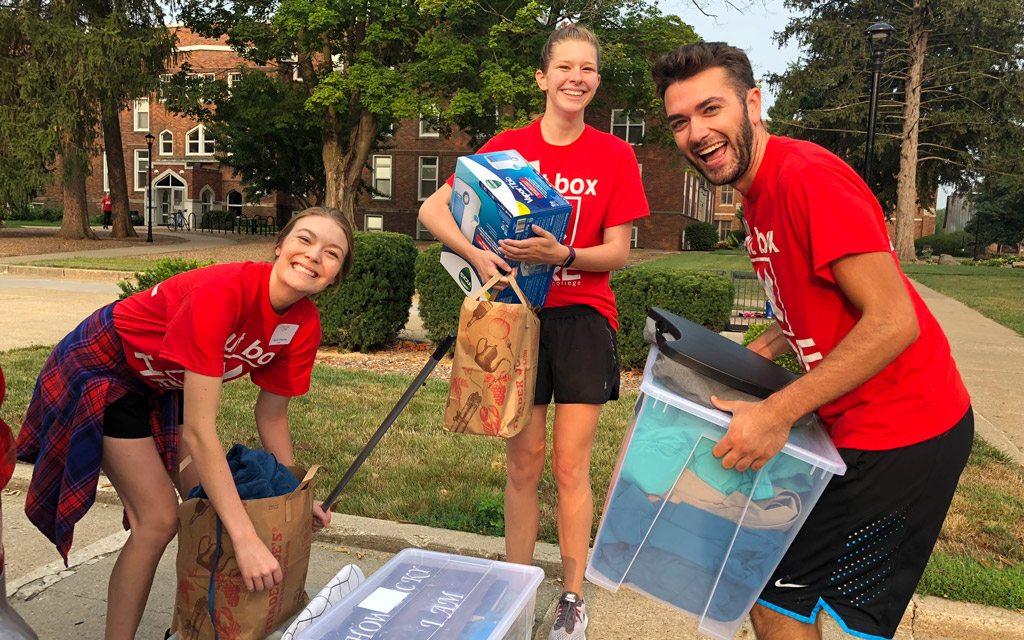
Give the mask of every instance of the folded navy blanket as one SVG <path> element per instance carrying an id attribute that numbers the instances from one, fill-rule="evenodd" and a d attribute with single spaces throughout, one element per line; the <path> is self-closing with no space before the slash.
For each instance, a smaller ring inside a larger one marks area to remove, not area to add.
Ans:
<path id="1" fill-rule="evenodd" d="M 249 500 L 281 496 L 292 492 L 299 486 L 299 481 L 287 467 L 277 461 L 276 457 L 264 450 L 251 450 L 241 444 L 235 444 L 227 454 L 227 461 L 241 500 Z M 209 498 L 200 483 L 189 492 L 188 498 Z"/>

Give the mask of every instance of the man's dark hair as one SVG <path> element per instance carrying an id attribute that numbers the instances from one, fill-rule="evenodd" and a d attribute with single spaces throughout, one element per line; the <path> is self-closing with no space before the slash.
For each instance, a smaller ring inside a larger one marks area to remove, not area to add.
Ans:
<path id="1" fill-rule="evenodd" d="M 659 97 L 663 100 L 669 86 L 676 82 L 685 80 L 710 68 L 719 67 L 723 68 L 733 83 L 741 100 L 745 99 L 748 90 L 756 86 L 748 56 L 741 50 L 722 42 L 701 42 L 682 46 L 660 58 L 652 68 L 652 76 L 657 88 Z"/>

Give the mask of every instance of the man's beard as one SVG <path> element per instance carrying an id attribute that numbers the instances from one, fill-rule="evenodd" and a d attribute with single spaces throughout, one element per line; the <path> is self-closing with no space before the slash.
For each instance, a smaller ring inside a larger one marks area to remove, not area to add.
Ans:
<path id="1" fill-rule="evenodd" d="M 735 146 L 736 162 L 733 170 L 720 176 L 713 177 L 703 170 L 701 162 L 693 163 L 694 168 L 706 179 L 714 185 L 719 186 L 736 182 L 743 176 L 750 166 L 754 139 L 754 130 L 749 118 L 745 102 L 743 108 L 743 116 L 738 139 Z M 731 140 L 728 145 L 733 146 Z"/>

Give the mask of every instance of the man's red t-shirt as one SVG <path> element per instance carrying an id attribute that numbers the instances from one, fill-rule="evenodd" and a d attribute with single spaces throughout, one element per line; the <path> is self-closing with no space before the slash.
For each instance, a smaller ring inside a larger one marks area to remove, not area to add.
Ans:
<path id="1" fill-rule="evenodd" d="M 886 251 L 899 266 L 886 230 L 881 208 L 864 182 L 844 161 L 816 144 L 771 135 L 756 177 L 743 202 L 747 231 L 746 246 L 758 278 L 775 311 L 776 319 L 805 370 L 811 370 L 847 335 L 860 316 L 835 282 L 829 263 L 846 255 Z M 908 279 L 900 272 L 915 308 L 920 330 L 919 338 L 888 366 L 858 388 L 819 409 L 836 446 L 869 450 L 884 450 L 918 443 L 947 431 L 964 415 L 971 401 L 954 362 L 943 331 Z"/>
<path id="2" fill-rule="evenodd" d="M 539 120 L 529 126 L 500 133 L 486 143 L 478 153 L 515 149 L 572 204 L 572 212 L 563 243 L 578 249 L 603 244 L 603 230 L 649 215 L 650 211 L 634 151 L 628 143 L 610 134 L 600 132 L 587 125 L 579 138 L 569 145 L 558 146 L 547 143 L 543 138 Z M 610 288 L 608 272 L 593 272 L 556 266 L 544 307 L 554 307 L 583 304 L 593 307 L 606 317 L 613 329 L 617 330 L 618 326 L 614 294 Z M 452 186 L 453 177 L 447 183 Z"/>
<path id="3" fill-rule="evenodd" d="M 112 211 L 112 200 L 108 197 L 104 197 L 101 202 L 103 211 Z"/>
<path id="4" fill-rule="evenodd" d="M 320 318 L 315 304 L 307 299 L 300 300 L 281 316 L 274 311 L 269 301 L 269 280 L 273 264 L 248 262 L 210 266 L 180 274 L 116 304 L 113 312 L 115 326 L 124 344 L 127 363 L 153 388 L 183 388 L 185 369 L 204 375 L 221 377 L 226 381 L 249 374 L 253 382 L 262 388 L 278 395 L 297 396 L 308 392 L 316 352 L 321 338 Z"/>

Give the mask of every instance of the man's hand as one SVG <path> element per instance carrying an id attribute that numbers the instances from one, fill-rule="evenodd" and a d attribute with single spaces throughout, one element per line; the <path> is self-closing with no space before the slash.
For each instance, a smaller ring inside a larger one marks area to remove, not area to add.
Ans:
<path id="1" fill-rule="evenodd" d="M 312 515 L 312 531 L 315 532 L 325 528 L 330 528 L 331 512 L 324 510 L 322 501 L 314 501 Z"/>
<path id="2" fill-rule="evenodd" d="M 715 407 L 733 415 L 726 436 L 713 448 L 712 455 L 722 459 L 722 466 L 727 469 L 734 468 L 741 473 L 747 469 L 760 470 L 776 454 L 782 449 L 787 441 L 792 422 L 783 416 L 776 415 L 768 401 L 755 402 L 735 401 L 724 401 L 712 395 L 711 400 Z"/>
<path id="3" fill-rule="evenodd" d="M 254 534 L 234 543 L 236 559 L 243 581 L 248 591 L 263 591 L 281 582 L 283 577 L 279 562 L 271 553 L 264 543 Z"/>
<path id="4" fill-rule="evenodd" d="M 504 239 L 498 242 L 504 255 L 512 260 L 521 261 L 537 264 L 551 264 L 560 265 L 565 261 L 569 254 L 567 247 L 559 242 L 550 232 L 537 225 L 531 225 L 534 236 L 523 240 Z"/>

